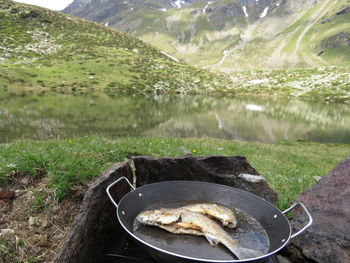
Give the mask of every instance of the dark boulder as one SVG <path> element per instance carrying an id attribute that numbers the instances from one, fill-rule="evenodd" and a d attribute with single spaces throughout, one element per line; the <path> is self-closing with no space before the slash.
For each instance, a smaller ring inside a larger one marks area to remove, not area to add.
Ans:
<path id="1" fill-rule="evenodd" d="M 344 32 L 340 32 L 336 34 L 322 40 L 321 45 L 323 48 L 340 49 L 338 48 L 350 47 L 350 33 Z"/>
<path id="2" fill-rule="evenodd" d="M 23 19 L 31 19 L 35 18 L 40 17 L 40 13 L 37 11 L 32 10 L 30 11 L 26 11 L 20 14 L 20 17 Z"/>
<path id="3" fill-rule="evenodd" d="M 296 200 L 303 202 L 313 216 L 314 224 L 302 235 L 294 240 L 288 248 L 295 262 L 341 263 L 350 262 L 350 157 L 342 162 L 329 173 L 329 175 L 323 178 L 316 184 L 299 196 Z M 301 211 L 295 210 L 295 227 L 299 229 L 305 220 Z"/>
<path id="4" fill-rule="evenodd" d="M 340 11 L 335 14 L 337 15 L 344 15 L 350 13 L 350 7 L 347 7 L 345 8 Z"/>
<path id="5" fill-rule="evenodd" d="M 182 180 L 199 181 L 203 181 L 227 185 L 253 193 L 264 198 L 271 203 L 275 203 L 277 198 L 277 193 L 269 187 L 265 179 L 259 175 L 257 171 L 248 163 L 245 157 L 235 156 L 217 156 L 195 157 L 188 155 L 187 156 L 172 158 L 155 158 L 144 156 L 140 156 L 132 158 L 136 170 L 137 186 L 141 186 L 147 184 L 162 181 Z"/>
<path id="6" fill-rule="evenodd" d="M 106 193 L 106 188 L 118 178 L 124 176 L 132 181 L 132 174 L 130 166 L 126 163 L 117 163 L 105 171 L 90 187 L 86 193 L 79 213 L 75 220 L 69 233 L 67 239 L 54 263 L 91 263 L 100 262 L 103 254 L 111 240 L 116 236 L 125 234 L 117 221 L 115 208 L 110 201 Z M 115 198 L 119 200 L 131 189 L 125 184 L 119 184 L 112 189 L 112 193 Z"/>

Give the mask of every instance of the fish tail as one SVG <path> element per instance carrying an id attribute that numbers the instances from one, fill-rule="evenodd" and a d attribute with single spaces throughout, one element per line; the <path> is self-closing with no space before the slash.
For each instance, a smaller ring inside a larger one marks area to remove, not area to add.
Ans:
<path id="1" fill-rule="evenodd" d="M 242 247 L 236 247 L 232 248 L 228 247 L 231 252 L 239 259 L 247 259 L 260 257 L 264 255 L 263 253 L 259 251 L 246 248 Z"/>
<path id="2" fill-rule="evenodd" d="M 215 246 L 219 244 L 220 242 L 221 241 L 217 240 L 217 238 L 209 234 L 204 234 L 204 235 L 210 244 L 211 246 Z"/>

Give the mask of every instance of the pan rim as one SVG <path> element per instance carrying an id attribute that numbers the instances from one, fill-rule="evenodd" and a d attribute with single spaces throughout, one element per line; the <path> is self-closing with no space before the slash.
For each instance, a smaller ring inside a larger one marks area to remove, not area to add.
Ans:
<path id="1" fill-rule="evenodd" d="M 124 230 L 136 240 L 141 243 L 149 247 L 165 254 L 184 259 L 189 260 L 201 262 L 220 263 L 231 263 L 246 262 L 250 262 L 263 259 L 271 256 L 275 254 L 286 246 L 289 242 L 291 238 L 291 234 L 292 230 L 289 222 L 285 215 L 275 206 L 263 198 L 244 190 L 225 185 L 221 184 L 199 181 L 177 180 L 175 181 L 164 181 L 145 185 L 138 188 L 132 191 L 127 193 L 119 202 L 120 204 L 126 199 L 129 194 L 140 191 L 145 188 L 156 185 L 174 183 L 188 183 L 205 184 L 209 184 L 216 185 L 222 187 L 228 188 L 232 188 L 238 191 L 252 196 L 259 199 L 264 202 L 275 208 L 280 214 L 288 224 L 289 228 L 289 233 L 288 238 L 284 241 L 282 245 L 276 249 L 264 255 L 259 257 L 239 260 L 217 260 L 191 257 L 171 252 L 172 251 L 165 250 L 151 244 L 138 237 L 125 226 L 120 216 L 120 206 L 119 204 L 117 211 L 117 218 Z"/>

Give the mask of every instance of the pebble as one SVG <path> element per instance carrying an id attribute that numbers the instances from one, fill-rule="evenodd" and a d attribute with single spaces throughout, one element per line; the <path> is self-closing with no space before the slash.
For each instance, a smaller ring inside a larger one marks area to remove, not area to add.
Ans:
<path id="1" fill-rule="evenodd" d="M 23 185 L 28 185 L 29 183 L 29 182 L 28 178 L 25 177 L 19 182 Z"/>
<path id="2" fill-rule="evenodd" d="M 30 227 L 37 226 L 38 224 L 38 218 L 33 217 L 29 217 L 28 223 Z"/>
<path id="3" fill-rule="evenodd" d="M 315 176 L 312 178 L 316 181 L 318 181 L 322 179 L 322 177 L 320 176 Z"/>

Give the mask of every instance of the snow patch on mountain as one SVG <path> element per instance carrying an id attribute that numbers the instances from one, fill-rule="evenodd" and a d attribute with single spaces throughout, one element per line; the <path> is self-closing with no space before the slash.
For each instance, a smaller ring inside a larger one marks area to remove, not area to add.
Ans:
<path id="1" fill-rule="evenodd" d="M 211 1 L 209 1 L 206 6 L 205 6 L 203 10 L 203 14 L 207 13 L 206 12 L 206 10 L 209 6 L 210 5 L 215 2 Z"/>
<path id="2" fill-rule="evenodd" d="M 177 0 L 171 4 L 173 5 L 173 6 L 177 8 L 181 8 L 182 6 L 186 4 L 186 2 L 182 0 Z"/>
<path id="3" fill-rule="evenodd" d="M 171 59 L 176 62 L 179 62 L 179 60 L 172 56 L 163 51 L 160 51 L 161 53 L 165 55 Z"/>
<path id="4" fill-rule="evenodd" d="M 266 7 L 260 16 L 260 18 L 262 18 L 266 17 L 269 7 Z"/>
<path id="5" fill-rule="evenodd" d="M 242 7 L 245 17 L 249 17 L 249 13 L 248 15 L 246 6 L 244 6 Z"/>

